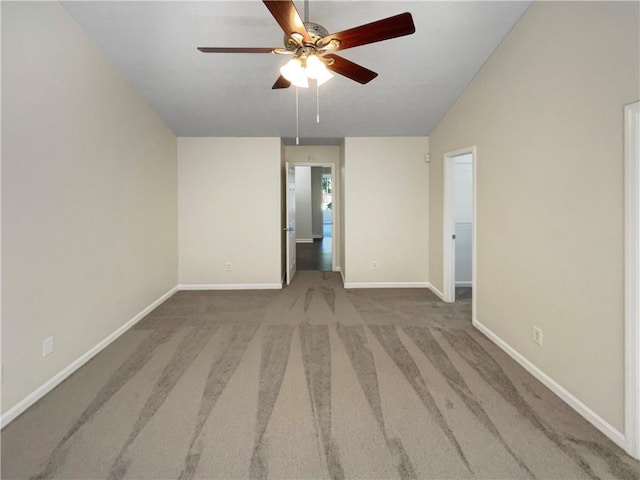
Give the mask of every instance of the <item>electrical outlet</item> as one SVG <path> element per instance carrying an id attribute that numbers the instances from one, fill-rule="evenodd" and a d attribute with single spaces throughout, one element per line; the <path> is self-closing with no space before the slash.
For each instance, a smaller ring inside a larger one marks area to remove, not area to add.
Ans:
<path id="1" fill-rule="evenodd" d="M 378 268 L 378 266 L 377 261 L 373 261 L 372 260 L 371 265 L 372 270 L 377 270 Z"/>
<path id="2" fill-rule="evenodd" d="M 230 262 L 226 262 L 226 271 L 231 271 L 232 269 L 232 263 Z"/>
<path id="3" fill-rule="evenodd" d="M 43 357 L 45 357 L 53 352 L 54 348 L 54 344 L 53 337 L 49 337 L 43 341 L 42 346 L 42 353 Z"/>
<path id="4" fill-rule="evenodd" d="M 542 347 L 543 343 L 542 330 L 538 327 L 534 326 L 533 329 L 533 341 Z"/>

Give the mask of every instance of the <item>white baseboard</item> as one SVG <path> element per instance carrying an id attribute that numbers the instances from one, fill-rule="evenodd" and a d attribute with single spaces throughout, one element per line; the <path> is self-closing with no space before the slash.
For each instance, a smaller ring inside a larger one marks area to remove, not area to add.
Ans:
<path id="1" fill-rule="evenodd" d="M 456 281 L 455 284 L 456 287 L 470 287 L 472 286 L 472 282 L 470 281 Z"/>
<path id="2" fill-rule="evenodd" d="M 445 301 L 444 294 L 437 288 L 432 284 L 429 282 L 427 285 L 428 288 L 443 301 Z"/>
<path id="3" fill-rule="evenodd" d="M 256 284 L 181 284 L 176 288 L 179 290 L 257 290 L 278 289 L 282 289 L 282 283 L 260 283 Z"/>
<path id="4" fill-rule="evenodd" d="M 37 401 L 43 397 L 68 377 L 85 364 L 101 351 L 127 331 L 154 309 L 177 291 L 178 287 L 174 287 L 157 299 L 112 333 L 92 348 L 78 358 L 28 395 L 2 415 L 0 421 L 0 428 L 3 428 L 31 406 Z"/>
<path id="5" fill-rule="evenodd" d="M 334 267 L 333 267 L 332 271 L 337 272 L 341 272 L 341 268 L 338 266 Z"/>
<path id="6" fill-rule="evenodd" d="M 296 239 L 296 243 L 313 243 L 313 239 Z"/>
<path id="7" fill-rule="evenodd" d="M 345 283 L 344 286 L 345 289 L 372 288 L 428 288 L 428 282 L 361 282 L 359 283 L 355 282 L 352 283 Z"/>
<path id="8" fill-rule="evenodd" d="M 343 284 L 343 288 L 346 284 L 344 273 L 340 267 L 336 267 L 339 269 L 340 274 L 342 278 Z"/>
<path id="9" fill-rule="evenodd" d="M 314 234 L 312 235 L 313 239 L 322 239 L 325 237 L 321 234 Z"/>
<path id="10" fill-rule="evenodd" d="M 493 342 L 531 374 L 599 430 L 621 448 L 625 449 L 625 435 L 619 431 L 558 383 L 542 371 L 487 327 L 474 318 L 472 322 L 473 326 Z"/>

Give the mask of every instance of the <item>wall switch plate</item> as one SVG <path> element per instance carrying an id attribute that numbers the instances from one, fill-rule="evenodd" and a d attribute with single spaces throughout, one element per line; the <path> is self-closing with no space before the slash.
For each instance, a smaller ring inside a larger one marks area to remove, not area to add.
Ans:
<path id="1" fill-rule="evenodd" d="M 49 337 L 43 341 L 42 346 L 42 353 L 43 357 L 44 357 L 52 353 L 54 349 L 53 337 Z"/>
<path id="2" fill-rule="evenodd" d="M 378 266 L 377 261 L 373 261 L 372 260 L 371 265 L 372 270 L 377 270 Z"/>
<path id="3" fill-rule="evenodd" d="M 542 330 L 538 327 L 534 326 L 533 329 L 533 338 L 534 342 L 541 346 L 543 345 Z"/>
<path id="4" fill-rule="evenodd" d="M 230 271 L 232 270 L 232 266 L 231 262 L 226 262 L 226 263 L 225 267 L 226 271 Z"/>

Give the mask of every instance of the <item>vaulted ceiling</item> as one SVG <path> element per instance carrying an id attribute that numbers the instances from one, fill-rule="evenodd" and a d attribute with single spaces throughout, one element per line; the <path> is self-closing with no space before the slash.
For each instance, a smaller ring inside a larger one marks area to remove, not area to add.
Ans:
<path id="1" fill-rule="evenodd" d="M 272 90 L 272 86 L 288 57 L 270 54 L 204 54 L 195 49 L 200 46 L 227 47 L 283 47 L 283 33 L 263 3 L 252 1 L 138 1 L 62 1 L 65 7 L 111 61 L 146 99 L 177 136 L 259 136 L 296 137 L 295 88 Z M 319 88 L 320 123 L 316 123 L 316 88 L 299 89 L 299 135 L 309 143 L 324 143 L 344 136 L 401 136 L 428 135 L 529 5 L 529 1 L 407 1 L 312 1 L 308 2 L 309 21 L 323 25 L 330 32 L 336 32 L 407 11 L 412 13 L 416 29 L 416 34 L 341 51 L 342 56 L 379 73 L 378 77 L 364 86 L 338 75 Z M 305 2 L 299 1 L 295 5 L 303 17 Z"/>

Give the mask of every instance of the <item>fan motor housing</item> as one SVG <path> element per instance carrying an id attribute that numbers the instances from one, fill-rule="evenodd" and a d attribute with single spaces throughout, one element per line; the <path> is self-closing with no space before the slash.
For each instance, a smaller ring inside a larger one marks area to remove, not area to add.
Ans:
<path id="1" fill-rule="evenodd" d="M 314 46 L 317 41 L 329 35 L 329 33 L 327 29 L 321 25 L 313 22 L 303 22 L 306 29 L 308 33 L 311 38 L 311 42 Z M 296 51 L 300 46 L 296 41 L 289 36 L 285 35 L 284 40 L 284 44 L 286 49 L 292 51 Z"/>

